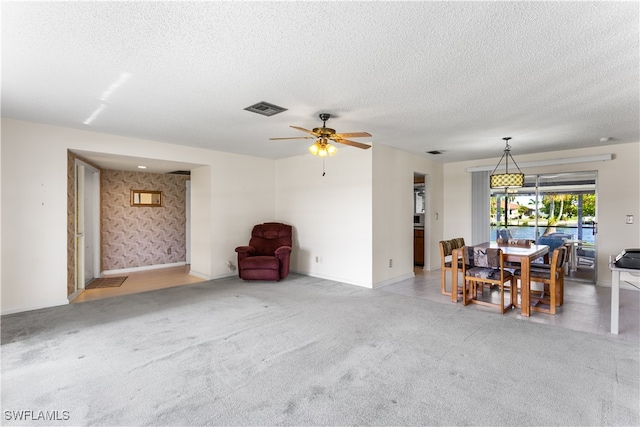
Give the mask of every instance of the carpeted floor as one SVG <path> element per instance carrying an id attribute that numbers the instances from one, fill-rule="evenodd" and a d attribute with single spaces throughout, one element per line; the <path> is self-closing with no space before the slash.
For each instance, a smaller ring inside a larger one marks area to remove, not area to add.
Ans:
<path id="1" fill-rule="evenodd" d="M 281 283 L 246 283 L 234 278 L 5 316 L 2 320 L 2 425 L 467 425 L 628 425 L 640 425 L 640 401 L 639 344 L 520 320 L 497 314 L 451 306 L 294 274 Z M 38 415 L 58 417 L 59 421 L 32 420 Z M 28 420 L 16 420 L 26 411 L 33 411 Z"/>

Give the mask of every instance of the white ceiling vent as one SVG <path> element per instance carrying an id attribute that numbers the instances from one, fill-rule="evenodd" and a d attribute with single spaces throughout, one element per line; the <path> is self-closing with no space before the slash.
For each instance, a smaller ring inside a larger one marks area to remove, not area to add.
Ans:
<path id="1" fill-rule="evenodd" d="M 245 108 L 245 110 L 259 114 L 267 116 L 271 116 L 282 112 L 288 110 L 286 109 L 263 101 L 253 105 Z"/>

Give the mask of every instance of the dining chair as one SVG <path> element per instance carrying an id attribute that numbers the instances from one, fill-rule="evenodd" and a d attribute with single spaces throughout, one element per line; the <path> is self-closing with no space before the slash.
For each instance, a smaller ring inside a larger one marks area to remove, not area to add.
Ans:
<path id="1" fill-rule="evenodd" d="M 554 249 L 550 265 L 537 263 L 531 264 L 530 275 L 530 282 L 543 283 L 542 291 L 529 290 L 531 310 L 551 314 L 556 314 L 556 307 L 563 305 L 564 287 L 564 265 L 567 258 L 567 251 L 566 247 L 562 246 Z M 514 273 L 515 284 L 519 282 L 521 278 L 521 272 L 518 268 Z"/>
<path id="2" fill-rule="evenodd" d="M 509 270 L 505 269 L 504 262 L 504 255 L 501 249 L 483 247 L 465 246 L 463 249 L 463 271 L 464 279 L 462 288 L 463 296 L 463 304 L 473 303 L 486 306 L 495 307 L 499 307 L 501 313 L 505 313 L 507 309 L 513 307 L 513 296 L 510 291 L 510 302 L 507 306 L 505 303 L 505 284 L 513 280 L 513 275 Z M 489 293 L 491 293 L 491 286 L 495 285 L 499 287 L 499 303 L 492 302 L 490 294 L 488 299 L 484 299 L 484 285 L 489 285 Z"/>
<path id="3" fill-rule="evenodd" d="M 451 274 L 453 274 L 452 254 L 454 250 L 464 247 L 464 238 L 453 238 L 455 239 L 440 241 L 439 243 L 441 259 L 441 294 L 450 296 L 451 292 L 447 290 L 446 275 L 447 270 Z M 462 261 L 458 259 L 458 268 L 462 270 Z"/>

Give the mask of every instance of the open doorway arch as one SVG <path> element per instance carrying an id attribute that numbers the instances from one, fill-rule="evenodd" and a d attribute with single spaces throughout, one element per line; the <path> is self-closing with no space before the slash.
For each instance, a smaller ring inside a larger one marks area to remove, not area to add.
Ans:
<path id="1" fill-rule="evenodd" d="M 428 261 L 427 245 L 428 239 L 428 230 L 426 218 L 428 218 L 427 211 L 427 182 L 425 174 L 414 172 L 413 193 L 413 215 L 414 237 L 414 270 L 423 270 L 429 268 Z"/>

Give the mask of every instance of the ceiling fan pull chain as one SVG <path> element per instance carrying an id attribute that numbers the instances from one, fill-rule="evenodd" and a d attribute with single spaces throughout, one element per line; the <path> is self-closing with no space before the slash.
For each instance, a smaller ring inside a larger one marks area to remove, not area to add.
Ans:
<path id="1" fill-rule="evenodd" d="M 323 171 L 322 175 L 324 178 L 325 174 L 325 157 L 322 158 L 323 166 Z"/>

